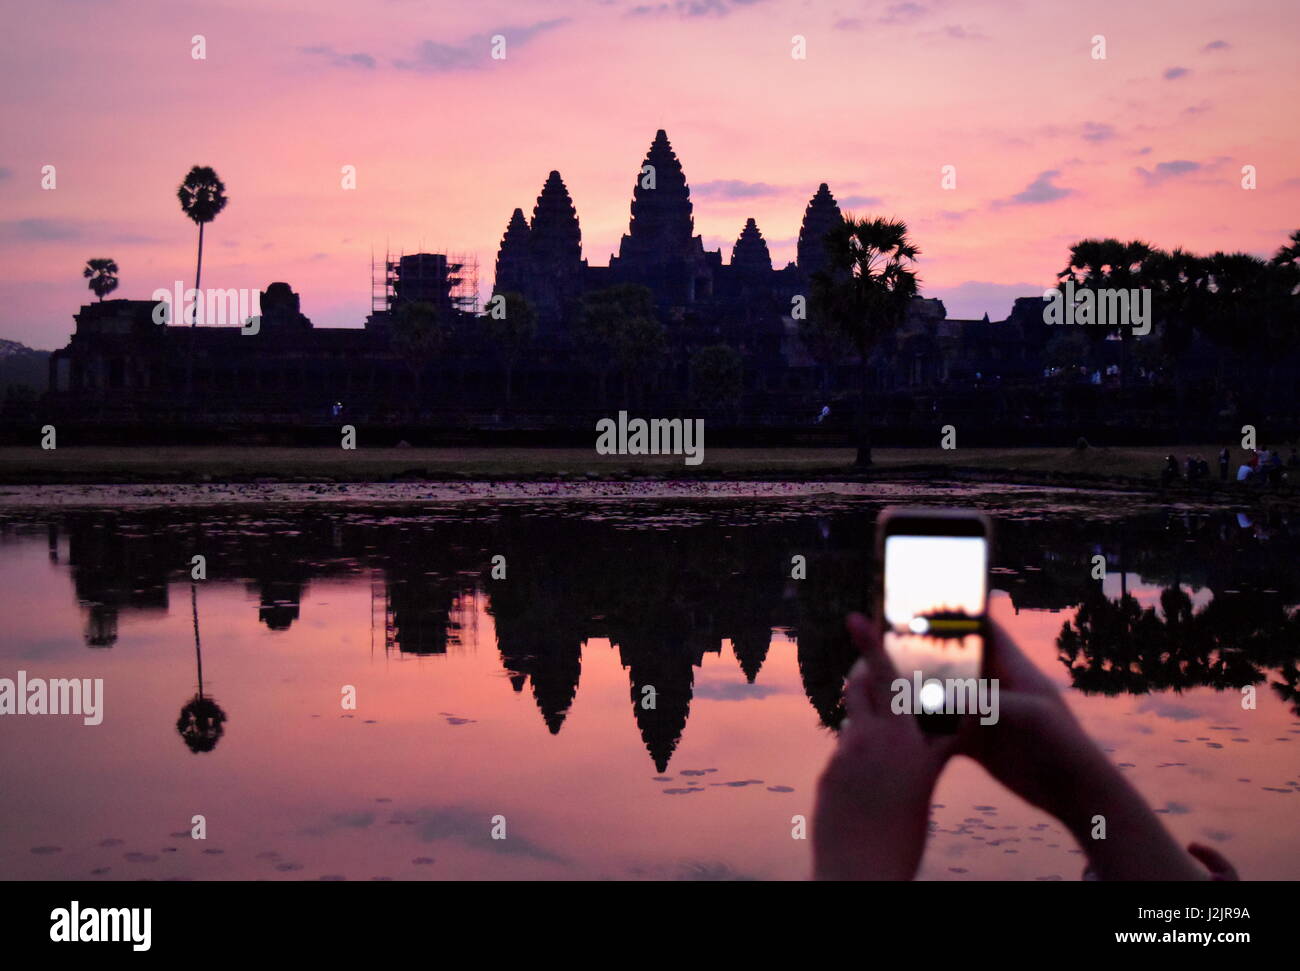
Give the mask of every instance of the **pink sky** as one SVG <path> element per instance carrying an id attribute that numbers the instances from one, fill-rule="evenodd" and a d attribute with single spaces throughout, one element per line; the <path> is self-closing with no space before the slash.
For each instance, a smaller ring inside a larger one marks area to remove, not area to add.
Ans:
<path id="1" fill-rule="evenodd" d="M 112 256 L 122 269 L 118 297 L 147 298 L 154 289 L 193 279 L 197 230 L 180 212 L 174 190 L 192 164 L 212 165 L 226 183 L 231 204 L 207 230 L 203 282 L 212 287 L 257 287 L 283 279 L 302 295 L 303 310 L 320 326 L 359 326 L 368 312 L 370 251 L 476 251 L 486 291 L 498 242 L 513 207 L 530 212 L 548 171 L 560 170 L 579 210 L 585 258 L 603 266 L 626 230 L 633 181 L 656 128 L 665 127 L 692 186 L 697 231 L 725 256 L 748 216 L 755 217 L 780 266 L 792 258 L 803 207 L 821 180 L 851 212 L 904 218 L 920 248 L 923 288 L 946 301 L 950 316 L 1004 316 L 1014 295 L 1034 295 L 1063 266 L 1069 243 L 1089 234 L 1144 238 L 1159 246 L 1272 253 L 1300 222 L 1300 147 L 1295 120 L 1300 81 L 1295 52 L 1300 6 L 1289 0 L 1206 3 L 1105 0 L 1079 5 L 984 0 L 895 2 L 718 0 L 639 4 L 637 0 L 312 3 L 53 0 L 10 8 L 0 43 L 3 67 L 0 173 L 0 336 L 49 349 L 67 341 L 77 306 L 92 299 L 80 272 L 86 258 Z M 357 190 L 340 188 L 343 165 L 357 166 Z M 43 165 L 56 165 L 57 189 L 40 189 Z M 957 189 L 939 186 L 944 165 L 956 165 Z M 1240 187 L 1246 164 L 1257 166 L 1258 189 Z M 206 37 L 206 60 L 190 57 L 195 33 Z M 494 34 L 506 37 L 506 59 L 490 58 Z M 806 37 L 806 60 L 790 57 L 795 34 Z M 1090 56 L 1096 34 L 1106 37 L 1106 60 Z"/>

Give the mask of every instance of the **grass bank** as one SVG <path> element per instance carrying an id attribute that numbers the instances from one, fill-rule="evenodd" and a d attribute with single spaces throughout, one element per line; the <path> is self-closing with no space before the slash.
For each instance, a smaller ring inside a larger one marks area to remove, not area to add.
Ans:
<path id="1" fill-rule="evenodd" d="M 1214 463 L 1218 448 L 1210 445 L 1194 448 L 1122 447 L 1079 450 L 1058 448 L 877 449 L 873 466 L 867 470 L 854 469 L 852 448 L 707 449 L 702 464 L 688 467 L 680 456 L 601 456 L 591 449 L 458 447 L 357 449 L 294 447 L 65 447 L 47 451 L 34 447 L 0 447 L 0 484 L 88 484 L 215 482 L 360 482 L 478 480 L 483 481 L 573 479 L 622 480 L 655 479 L 766 479 L 782 481 L 937 478 L 1098 487 L 1158 487 L 1165 454 L 1200 454 Z M 1215 464 L 1211 483 L 1177 488 L 1239 491 L 1235 483 L 1220 488 Z M 1234 449 L 1232 470 L 1247 453 Z"/>

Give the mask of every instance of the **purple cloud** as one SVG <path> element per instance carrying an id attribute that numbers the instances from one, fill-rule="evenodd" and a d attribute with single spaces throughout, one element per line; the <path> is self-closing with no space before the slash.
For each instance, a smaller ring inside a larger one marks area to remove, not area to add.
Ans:
<path id="1" fill-rule="evenodd" d="M 883 198 L 878 196 L 858 195 L 848 195 L 837 200 L 841 208 L 858 208 L 878 206 L 883 203 Z"/>
<path id="2" fill-rule="evenodd" d="M 1116 136 L 1116 131 L 1112 125 L 1105 123 L 1090 122 L 1085 123 L 1083 127 L 1082 139 L 1092 142 L 1101 142 L 1108 141 Z"/>
<path id="3" fill-rule="evenodd" d="M 309 55 L 322 57 L 333 67 L 361 67 L 367 69 L 374 69 L 376 65 L 375 57 L 363 52 L 358 52 L 347 54 L 339 52 L 329 45 L 314 45 L 300 48 L 301 52 Z"/>
<path id="4" fill-rule="evenodd" d="M 1060 176 L 1059 170 L 1049 170 L 1038 174 L 1025 189 L 1004 200 L 997 200 L 992 204 L 996 207 L 1011 205 L 1037 205 L 1051 203 L 1074 194 L 1075 190 L 1054 185 L 1053 180 Z"/>
<path id="5" fill-rule="evenodd" d="M 638 17 L 645 16 L 656 16 L 674 13 L 679 17 L 690 19 L 706 17 L 724 17 L 733 12 L 736 7 L 751 6 L 764 0 L 673 0 L 673 2 L 664 2 L 648 4 L 640 4 L 631 8 L 628 12 L 628 16 Z"/>
<path id="6" fill-rule="evenodd" d="M 1135 170 L 1147 184 L 1155 184 L 1200 170 L 1202 168 L 1201 163 L 1188 160 L 1174 160 L 1170 161 L 1157 163 L 1152 171 L 1138 166 Z"/>
<path id="7" fill-rule="evenodd" d="M 745 199 L 769 196 L 779 194 L 784 189 L 761 182 L 748 182 L 740 180 L 714 180 L 691 186 L 692 194 L 698 197 L 721 199 Z"/>
<path id="8" fill-rule="evenodd" d="M 895 25 L 913 22 L 926 14 L 929 9 L 923 5 L 907 0 L 906 1 L 890 5 L 882 16 L 877 19 L 878 23 L 885 25 Z"/>
<path id="9" fill-rule="evenodd" d="M 526 26 L 504 27 L 473 36 L 456 45 L 427 40 L 418 45 L 413 60 L 394 60 L 393 65 L 399 69 L 432 74 L 484 68 L 490 58 L 493 37 L 499 35 L 505 38 L 508 48 L 521 46 L 540 34 L 571 23 L 570 18 L 564 17 L 542 21 Z"/>
<path id="10" fill-rule="evenodd" d="M 1165 80 L 1176 80 L 1184 77 L 1192 73 L 1187 68 L 1178 66 L 1169 68 L 1164 71 L 1163 76 Z"/>
<path id="11" fill-rule="evenodd" d="M 31 218 L 0 222 L 0 239 L 27 242 L 65 241 L 83 238 L 84 234 L 82 226 L 75 222 L 67 220 L 38 218 Z"/>

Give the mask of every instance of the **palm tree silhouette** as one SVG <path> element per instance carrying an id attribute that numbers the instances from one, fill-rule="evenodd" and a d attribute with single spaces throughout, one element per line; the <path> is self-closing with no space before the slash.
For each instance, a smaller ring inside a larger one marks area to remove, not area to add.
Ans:
<path id="1" fill-rule="evenodd" d="M 826 235 L 827 267 L 813 275 L 811 309 L 825 325 L 838 330 L 854 345 L 860 356 L 860 401 L 856 466 L 869 466 L 872 462 L 870 432 L 866 407 L 867 380 L 870 352 L 902 324 L 912 299 L 917 296 L 919 280 L 912 267 L 921 253 L 909 238 L 905 222 L 888 219 L 855 219 L 849 214 Z"/>
<path id="2" fill-rule="evenodd" d="M 1155 264 L 1164 260 L 1151 245 L 1139 240 L 1124 242 L 1114 238 L 1081 240 L 1072 245 L 1067 266 L 1057 274 L 1059 283 L 1071 282 L 1077 287 L 1093 289 L 1131 289 L 1152 286 Z M 1132 335 L 1128 322 L 1109 321 L 1106 327 L 1090 327 L 1086 333 L 1098 340 L 1112 334 L 1119 336 L 1121 359 L 1119 379 L 1121 389 L 1127 386 L 1128 378 L 1128 352 Z"/>
<path id="3" fill-rule="evenodd" d="M 196 300 L 190 327 L 196 327 L 202 298 L 200 290 L 204 224 L 214 220 L 226 204 L 225 187 L 211 167 L 193 166 L 178 190 L 178 196 L 183 212 L 199 226 L 198 257 L 195 282 Z M 193 360 L 194 354 L 193 335 L 191 335 L 187 356 L 186 381 L 186 402 L 190 400 L 193 389 Z"/>
<path id="4" fill-rule="evenodd" d="M 203 689 L 202 664 L 197 608 L 197 598 L 196 585 L 192 580 L 191 585 L 192 610 L 198 678 L 198 693 L 182 707 L 176 727 L 188 748 L 195 753 L 212 751 L 224 733 L 225 713 L 212 699 L 205 697 Z"/>
<path id="5" fill-rule="evenodd" d="M 226 205 L 225 186 L 211 167 L 193 166 L 178 190 L 178 196 L 183 213 L 199 226 L 198 258 L 196 272 L 195 291 L 200 289 L 204 224 L 214 220 Z M 197 324 L 197 304 L 192 325 Z"/>
<path id="6" fill-rule="evenodd" d="M 118 284 L 117 274 L 120 270 L 114 260 L 110 258 L 93 258 L 88 260 L 83 272 L 83 277 L 89 280 L 88 286 L 102 303 L 105 296 L 117 288 Z"/>
<path id="7" fill-rule="evenodd" d="M 1073 621 L 1066 621 L 1057 639 L 1058 658 L 1070 672 L 1072 685 L 1087 693 L 1117 695 L 1205 687 L 1226 691 L 1268 681 L 1283 700 L 1295 702 L 1296 634 L 1300 627 L 1300 614 L 1284 606 L 1277 598 L 1248 592 L 1216 598 L 1198 611 L 1184 589 L 1175 585 L 1162 591 L 1159 610 L 1142 606 L 1128 593 L 1112 601 L 1098 589 L 1080 605 Z M 1277 669 L 1283 680 L 1269 682 L 1268 671 Z"/>

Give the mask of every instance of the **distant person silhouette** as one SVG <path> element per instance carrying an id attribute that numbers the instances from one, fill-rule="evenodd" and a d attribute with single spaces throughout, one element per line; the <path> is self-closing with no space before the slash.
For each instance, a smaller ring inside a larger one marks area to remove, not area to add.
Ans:
<path id="1" fill-rule="evenodd" d="M 838 745 L 818 783 L 813 830 L 813 872 L 817 879 L 911 880 L 918 872 L 927 837 L 933 790 L 948 759 L 959 753 L 975 760 L 1015 794 L 1055 817 L 1072 833 L 1089 859 L 1084 878 L 1107 880 L 1236 880 L 1231 864 L 1211 848 L 1192 843 L 1184 852 L 1147 804 L 1077 722 L 1054 686 L 997 626 L 993 628 L 982 676 L 999 679 L 999 719 L 990 725 L 969 718 L 955 735 L 926 735 L 915 717 L 891 711 L 891 685 L 898 675 L 882 644 L 879 627 L 860 614 L 848 617 L 848 631 L 861 654 L 844 685 L 846 717 L 841 724 Z M 1091 838 L 1096 816 L 1106 818 L 1106 840 Z"/>
<path id="2" fill-rule="evenodd" d="M 1163 485 L 1167 486 L 1175 480 L 1179 479 L 1181 475 L 1178 462 L 1175 456 L 1171 455 L 1167 455 L 1165 461 L 1165 466 L 1162 472 L 1161 480 Z"/>

